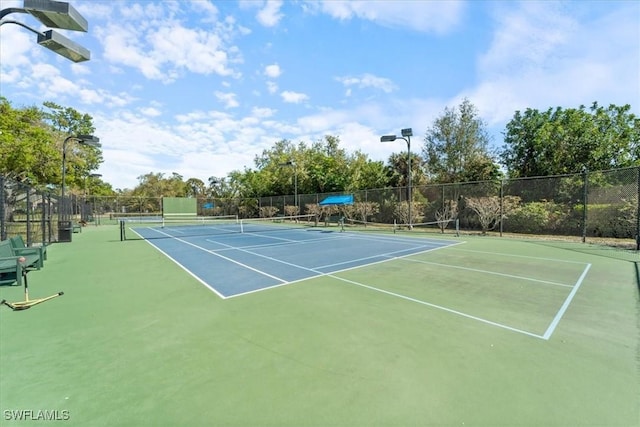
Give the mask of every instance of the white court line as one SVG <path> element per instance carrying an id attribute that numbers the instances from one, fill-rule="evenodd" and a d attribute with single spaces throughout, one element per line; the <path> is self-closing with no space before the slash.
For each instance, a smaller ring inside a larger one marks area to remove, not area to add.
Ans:
<path id="1" fill-rule="evenodd" d="M 404 243 L 412 242 L 415 243 L 422 243 L 427 242 L 430 244 L 444 244 L 447 246 L 452 246 L 455 244 L 461 242 L 454 240 L 438 239 L 418 237 L 401 237 L 381 235 L 370 234 L 368 235 L 364 234 L 348 233 L 348 232 L 343 234 L 345 234 L 351 238 L 360 240 L 393 242 Z"/>
<path id="2" fill-rule="evenodd" d="M 336 263 L 313 267 L 315 269 L 319 269 L 337 266 L 341 265 L 348 264 L 359 261 L 363 261 L 369 259 L 383 257 L 397 258 L 400 259 L 401 257 L 394 256 L 396 254 L 425 248 L 432 249 L 443 247 L 447 246 L 438 246 L 434 247 L 433 245 L 420 245 L 412 248 L 403 249 L 395 251 L 370 256 L 346 261 L 342 262 Z M 423 251 L 405 255 L 410 256 L 416 254 L 423 253 L 424 251 Z"/>
<path id="3" fill-rule="evenodd" d="M 542 339 L 543 336 L 519 329 L 485 319 L 441 306 L 389 291 L 381 289 L 354 281 L 328 274 L 327 276 L 355 285 L 359 286 L 378 292 L 427 306 L 433 308 L 474 320 L 511 331 Z"/>
<path id="4" fill-rule="evenodd" d="M 310 270 L 318 274 L 314 276 L 307 277 L 279 285 L 272 286 L 254 290 L 229 296 L 228 298 L 233 298 L 267 290 L 272 288 L 304 281 L 324 276 L 333 277 L 332 275 L 339 273 L 384 263 L 394 260 L 401 259 L 407 256 L 417 255 L 420 254 L 445 248 L 449 246 L 438 246 L 440 247 L 430 248 L 420 252 L 408 254 L 404 256 L 388 257 L 379 261 L 367 263 L 367 264 L 350 267 L 326 273 Z M 455 245 L 462 244 L 466 242 L 460 242 L 452 244 Z"/>
<path id="5" fill-rule="evenodd" d="M 418 261 L 416 260 L 406 259 L 406 257 L 440 249 L 456 246 L 466 242 L 458 242 L 451 245 L 435 247 L 421 252 L 409 254 L 401 257 L 389 257 L 389 259 L 329 273 L 323 273 L 307 268 L 268 257 L 248 251 L 245 252 L 303 269 L 317 273 L 317 276 L 308 277 L 289 282 L 243 264 L 176 237 L 177 240 L 242 266 L 280 281 L 280 284 L 275 285 L 228 296 L 228 297 L 221 294 L 147 239 L 149 243 L 222 299 L 227 299 L 259 292 L 266 290 L 312 279 L 318 277 L 325 276 L 398 298 L 413 302 L 460 316 L 507 330 L 540 339 L 549 340 L 581 285 L 592 264 L 588 264 L 546 331 L 543 335 L 533 333 L 469 314 L 389 291 L 378 288 L 354 281 L 336 276 L 337 273 L 394 260 Z M 508 275 L 494 272 L 483 271 L 487 273 L 536 281 L 536 279 Z M 419 261 L 420 262 L 448 267 L 468 269 L 468 268 L 452 266 L 442 264 Z M 552 282 L 546 282 L 562 286 L 571 286 Z M 498 254 L 502 255 L 519 256 L 507 254 Z M 483 253 L 490 252 L 472 251 Z M 545 260 L 554 260 L 550 259 L 539 258 Z M 536 257 L 524 257 L 534 259 Z M 454 250 L 465 250 L 456 248 Z M 476 269 L 469 269 L 475 272 Z"/>
<path id="6" fill-rule="evenodd" d="M 456 248 L 455 251 L 461 251 L 477 253 L 484 254 L 496 255 L 510 257 L 516 257 L 521 258 L 538 260 L 549 261 L 564 263 L 571 263 L 585 265 L 588 263 L 577 261 L 565 260 L 553 258 L 548 258 L 522 255 L 503 253 L 483 251 L 472 250 L 466 249 L 460 249 Z"/>
<path id="7" fill-rule="evenodd" d="M 545 340 L 549 339 L 555 330 L 560 321 L 578 290 L 591 267 L 591 264 L 587 264 L 587 265 L 583 272 L 574 286 L 572 290 L 565 300 L 562 306 L 554 318 L 547 330 L 543 336 Z"/>
<path id="8" fill-rule="evenodd" d="M 452 265 L 432 262 L 422 260 L 412 259 L 405 258 L 404 261 L 413 262 L 443 267 L 463 270 L 487 274 L 529 281 L 557 286 L 568 287 L 570 288 L 574 286 L 550 281 L 548 281 L 522 276 L 513 275 L 504 273 L 496 272 L 485 270 L 466 267 Z"/>
<path id="9" fill-rule="evenodd" d="M 149 240 L 144 238 L 138 233 L 134 229 L 130 229 L 135 233 L 161 253 L 185 271 L 203 285 L 209 290 L 213 292 L 222 299 L 226 299 L 226 297 L 220 293 L 214 288 L 210 286 L 203 280 L 172 257 Z"/>
<path id="10" fill-rule="evenodd" d="M 159 233 L 164 234 L 176 240 L 216 256 L 226 260 L 260 274 L 266 276 L 283 283 L 287 283 L 287 281 L 283 279 L 247 265 L 245 264 L 224 256 L 215 252 L 187 241 L 183 239 L 175 237 L 163 232 L 158 230 L 153 230 Z M 153 246 L 157 248 L 157 246 L 152 244 Z M 169 258 L 173 260 L 170 256 Z"/>
<path id="11" fill-rule="evenodd" d="M 212 251 L 228 251 L 236 249 L 248 249 L 268 247 L 290 246 L 298 244 L 305 244 L 314 243 L 320 241 L 336 240 L 339 237 L 329 237 L 325 238 L 310 239 L 302 241 L 286 239 L 288 242 L 268 243 L 260 244 L 256 245 L 240 246 L 234 246 L 226 247 L 222 249 L 212 249 Z M 222 243 L 216 240 L 209 239 L 205 241 L 216 244 Z M 270 238 L 270 236 L 264 236 Z"/>

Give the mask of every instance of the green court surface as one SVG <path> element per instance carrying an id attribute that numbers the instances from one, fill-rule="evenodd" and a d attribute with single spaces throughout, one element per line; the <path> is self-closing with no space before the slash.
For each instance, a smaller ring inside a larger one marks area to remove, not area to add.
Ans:
<path id="1" fill-rule="evenodd" d="M 28 273 L 30 296 L 35 299 L 63 290 L 65 295 L 24 311 L 15 312 L 0 306 L 0 425 L 147 426 L 631 426 L 640 425 L 640 310 L 638 257 L 579 245 L 474 236 L 453 237 L 457 245 L 223 300 L 145 241 L 120 242 L 116 225 L 85 228 L 72 242 L 50 246 L 44 270 Z M 23 300 L 21 287 L 0 287 L 0 299 Z"/>

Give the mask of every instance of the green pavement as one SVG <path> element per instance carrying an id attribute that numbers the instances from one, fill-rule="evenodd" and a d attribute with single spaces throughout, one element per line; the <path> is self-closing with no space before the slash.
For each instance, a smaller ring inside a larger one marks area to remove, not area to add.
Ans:
<path id="1" fill-rule="evenodd" d="M 581 245 L 557 247 L 530 241 L 469 236 L 459 238 L 461 245 L 390 262 L 361 268 L 235 298 L 223 300 L 145 241 L 119 242 L 117 226 L 88 227 L 73 236 L 73 242 L 51 245 L 44 269 L 28 274 L 31 298 L 39 298 L 63 290 L 65 295 L 19 313 L 0 306 L 0 425 L 145 426 L 630 426 L 640 424 L 640 311 L 637 262 L 581 251 Z M 548 339 L 542 338 L 576 284 L 580 285 Z M 0 287 L 0 299 L 23 300 L 20 287 Z"/>

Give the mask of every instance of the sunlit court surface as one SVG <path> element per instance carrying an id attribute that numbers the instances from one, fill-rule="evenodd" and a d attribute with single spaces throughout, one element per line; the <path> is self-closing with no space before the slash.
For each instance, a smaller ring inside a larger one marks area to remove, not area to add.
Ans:
<path id="1" fill-rule="evenodd" d="M 250 220 L 242 223 L 235 219 L 167 222 L 159 221 L 145 225 L 134 220 L 131 230 L 139 237 L 147 240 L 157 249 L 222 298 L 231 298 L 324 276 L 343 283 L 381 293 L 390 298 L 397 298 L 488 325 L 547 340 L 556 328 L 591 267 L 590 263 L 560 259 L 468 249 L 464 241 L 391 234 L 345 232 L 344 228 L 325 229 L 304 219 Z M 361 281 L 361 270 L 377 270 L 376 279 Z"/>
<path id="2" fill-rule="evenodd" d="M 636 261 L 595 245 L 482 236 L 351 228 L 299 220 L 242 221 L 236 217 L 197 224 L 146 218 L 82 230 L 73 246 L 53 245 L 47 281 L 34 272 L 29 285 L 37 292 L 64 289 L 66 295 L 25 313 L 1 312 L 2 366 L 27 365 L 30 369 L 4 371 L 1 379 L 3 408 L 22 408 L 37 401 L 67 411 L 65 425 L 358 426 L 419 425 L 633 425 L 638 418 L 638 286 Z M 17 299 L 20 289 L 1 288 L 1 298 Z M 29 354 L 44 345 L 48 349 L 36 363 Z"/>

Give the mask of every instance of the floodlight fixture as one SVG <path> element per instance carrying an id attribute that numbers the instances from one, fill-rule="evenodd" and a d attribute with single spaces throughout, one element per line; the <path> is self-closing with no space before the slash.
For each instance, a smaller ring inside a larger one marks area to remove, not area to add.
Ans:
<path id="1" fill-rule="evenodd" d="M 48 27 L 86 32 L 88 28 L 88 22 L 68 3 L 49 0 L 24 0 L 23 8 L 13 7 L 0 10 L 0 26 L 12 22 L 38 35 L 37 43 L 76 63 L 89 60 L 90 56 L 89 50 L 73 42 L 59 33 L 52 30 L 39 31 L 21 22 L 3 18 L 12 13 L 27 13 L 32 15 L 44 25 Z"/>
<path id="2" fill-rule="evenodd" d="M 43 33 L 38 34 L 37 40 L 38 44 L 76 63 L 86 61 L 90 59 L 90 51 L 53 30 L 48 30 Z"/>
<path id="3" fill-rule="evenodd" d="M 101 147 L 101 146 L 100 142 L 99 144 L 100 138 L 93 135 L 78 135 L 70 138 L 74 139 L 81 143 L 81 144 L 90 146 L 95 147 Z"/>
<path id="4" fill-rule="evenodd" d="M 86 32 L 88 31 L 88 21 L 78 13 L 69 3 L 49 0 L 24 0 L 23 9 L 37 19 L 47 27 L 52 28 L 63 29 Z"/>

